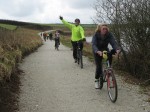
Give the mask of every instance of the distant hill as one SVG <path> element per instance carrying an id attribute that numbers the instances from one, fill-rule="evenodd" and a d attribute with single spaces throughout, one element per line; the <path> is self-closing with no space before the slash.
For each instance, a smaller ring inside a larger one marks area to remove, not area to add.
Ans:
<path id="1" fill-rule="evenodd" d="M 14 25 L 20 27 L 18 26 L 32 29 L 41 30 L 45 31 L 43 30 L 49 30 L 53 29 L 53 27 L 45 25 L 43 25 L 36 23 L 22 22 L 22 21 L 8 20 L 0 19 L 0 23 L 3 24 Z"/>

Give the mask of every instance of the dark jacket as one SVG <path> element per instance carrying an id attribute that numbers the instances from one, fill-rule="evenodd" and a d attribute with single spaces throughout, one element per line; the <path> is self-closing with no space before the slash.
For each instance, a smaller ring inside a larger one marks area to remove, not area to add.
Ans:
<path id="1" fill-rule="evenodd" d="M 100 32 L 96 32 L 93 37 L 92 40 L 92 44 L 93 52 L 96 53 L 98 51 L 102 51 L 107 50 L 108 52 L 108 46 L 109 42 L 110 44 L 112 47 L 112 48 L 116 50 L 117 48 L 118 50 L 118 48 L 117 44 L 112 34 L 110 33 L 106 34 L 105 37 L 102 38 Z"/>

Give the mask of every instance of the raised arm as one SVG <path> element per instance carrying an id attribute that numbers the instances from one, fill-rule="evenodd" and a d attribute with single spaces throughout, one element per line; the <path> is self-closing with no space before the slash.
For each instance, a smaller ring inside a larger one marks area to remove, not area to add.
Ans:
<path id="1" fill-rule="evenodd" d="M 70 29 L 72 29 L 72 24 L 71 24 L 64 20 L 62 16 L 60 16 L 60 19 L 64 25 L 68 27 Z"/>

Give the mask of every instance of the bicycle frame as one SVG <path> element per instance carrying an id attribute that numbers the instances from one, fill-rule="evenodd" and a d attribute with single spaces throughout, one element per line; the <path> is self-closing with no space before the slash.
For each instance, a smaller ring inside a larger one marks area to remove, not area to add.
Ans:
<path id="1" fill-rule="evenodd" d="M 100 85 L 100 89 L 102 89 L 104 81 L 105 82 L 107 82 L 107 86 L 108 94 L 110 99 L 113 103 L 116 102 L 118 93 L 117 86 L 117 84 L 115 76 L 113 72 L 113 70 L 108 59 L 103 59 L 102 70 L 103 68 L 103 81 L 99 83 L 102 83 Z"/>
<path id="2" fill-rule="evenodd" d="M 83 68 L 83 64 L 82 55 L 82 48 L 81 50 L 80 45 L 78 41 L 77 43 L 77 60 L 79 65 L 80 63 L 80 67 Z"/>
<path id="3" fill-rule="evenodd" d="M 103 79 L 106 83 L 107 79 L 107 75 L 110 75 L 108 73 L 113 71 L 112 70 L 112 69 L 108 60 L 104 62 L 103 61 L 103 66 L 105 63 L 105 68 L 103 68 L 103 72 L 106 72 L 104 73 L 103 74 Z M 109 71 L 110 72 L 108 72 L 108 71 Z"/>
<path id="4" fill-rule="evenodd" d="M 58 49 L 59 45 L 59 41 L 57 40 L 54 41 L 56 42 L 55 45 L 56 43 L 55 49 L 59 50 Z"/>

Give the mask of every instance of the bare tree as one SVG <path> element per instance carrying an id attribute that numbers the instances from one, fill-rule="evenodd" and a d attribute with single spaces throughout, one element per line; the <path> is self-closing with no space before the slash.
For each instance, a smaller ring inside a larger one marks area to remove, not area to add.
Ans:
<path id="1" fill-rule="evenodd" d="M 141 79 L 142 78 L 143 79 L 150 78 L 150 28 L 150 0 L 97 0 L 94 5 L 94 9 L 95 9 L 97 13 L 96 12 L 97 17 L 94 19 L 98 22 L 104 22 L 110 24 L 111 29 L 114 34 L 116 37 L 116 39 L 121 47 L 123 52 L 122 64 L 124 64 L 124 66 L 123 67 L 137 77 Z"/>

